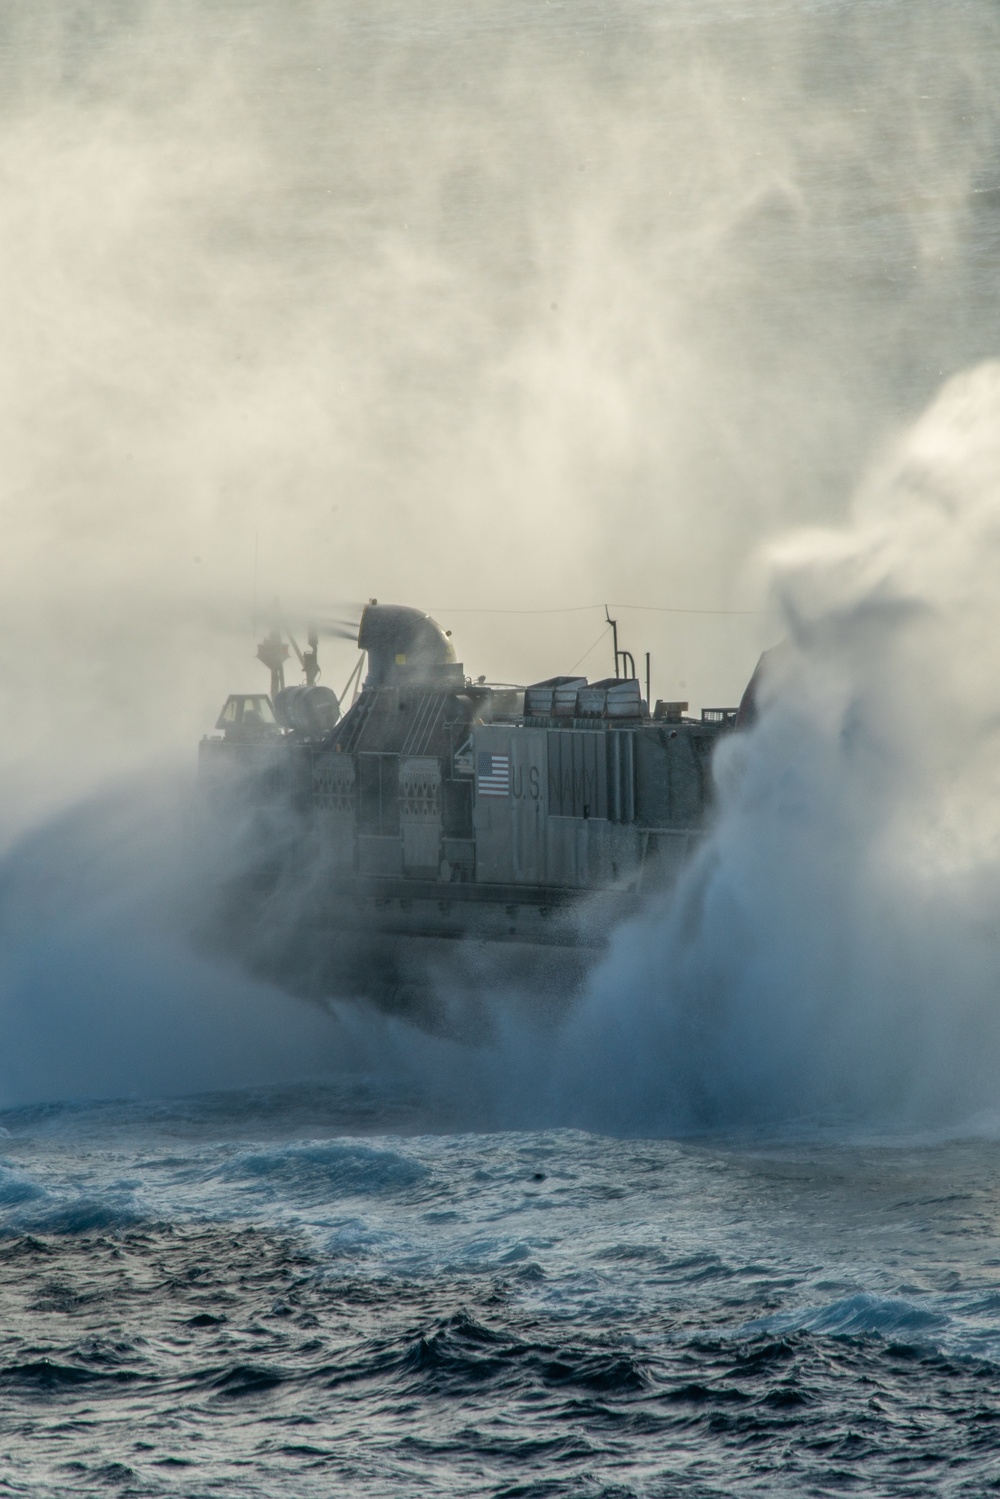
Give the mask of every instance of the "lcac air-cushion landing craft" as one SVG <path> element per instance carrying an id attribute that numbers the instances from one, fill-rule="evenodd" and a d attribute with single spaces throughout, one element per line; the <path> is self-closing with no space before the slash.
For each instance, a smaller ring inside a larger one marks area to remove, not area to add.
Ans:
<path id="1" fill-rule="evenodd" d="M 457 659 L 450 635 L 419 609 L 371 602 L 363 610 L 357 639 L 368 673 L 346 713 L 329 687 L 319 686 L 316 635 L 304 651 L 287 635 L 305 673 L 305 685 L 284 686 L 285 632 L 275 627 L 257 652 L 271 673 L 271 692 L 232 695 L 200 747 L 199 774 L 203 811 L 223 860 L 217 884 L 222 893 L 210 922 L 214 936 L 251 968 L 291 989 L 328 999 L 362 997 L 433 1023 L 442 994 L 514 987 L 549 998 L 570 993 L 619 920 L 635 909 L 644 891 L 671 882 L 702 834 L 712 794 L 711 759 L 720 737 L 736 727 L 737 709 L 707 709 L 689 718 L 686 703 L 644 701 L 630 654 L 615 647 L 616 676 L 593 682 L 576 675 L 556 676 L 523 688 L 470 679 Z"/>

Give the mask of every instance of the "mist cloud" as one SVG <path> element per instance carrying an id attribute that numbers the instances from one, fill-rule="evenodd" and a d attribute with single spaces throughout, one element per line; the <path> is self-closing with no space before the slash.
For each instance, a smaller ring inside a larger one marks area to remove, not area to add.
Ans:
<path id="1" fill-rule="evenodd" d="M 8 774 L 23 809 L 162 751 L 180 755 L 212 718 L 225 691 L 260 680 L 252 658 L 255 551 L 259 605 L 277 593 L 290 613 L 374 595 L 434 606 L 538 607 L 602 600 L 701 607 L 757 607 L 763 586 L 748 561 L 761 541 L 789 523 L 837 516 L 871 454 L 949 372 L 990 348 L 997 313 L 976 261 L 996 136 L 996 20 L 988 6 L 775 7 L 525 6 L 328 6 L 110 4 L 0 8 L 0 282 L 6 308 L 0 354 L 0 491 L 4 521 L 2 671 Z M 659 694 L 734 701 L 771 621 L 625 615 L 631 648 L 652 648 Z M 470 669 L 523 680 L 565 667 L 600 633 L 595 616 L 446 617 Z M 329 678 L 347 676 L 350 645 L 328 648 Z"/>
<path id="2" fill-rule="evenodd" d="M 554 1062 L 563 1107 L 579 1118 L 629 1129 L 711 1128 L 801 1121 L 903 1127 L 996 1123 L 1000 1117 L 1000 948 L 995 917 L 1000 901 L 1000 713 L 995 576 L 1000 550 L 1000 364 L 991 363 L 955 378 L 860 488 L 847 526 L 790 536 L 770 553 L 773 582 L 788 628 L 788 647 L 770 678 L 760 723 L 719 750 L 720 819 L 677 893 L 619 932 Z"/>
<path id="3" fill-rule="evenodd" d="M 471 671 L 525 681 L 571 667 L 600 634 L 601 614 L 501 616 L 463 611 L 609 602 L 760 611 L 713 617 L 621 612 L 624 645 L 653 651 L 654 696 L 734 703 L 762 646 L 787 631 L 798 666 L 754 736 L 722 757 L 724 818 L 677 906 L 622 934 L 579 1022 L 557 1113 L 622 1126 L 788 1115 L 810 1100 L 864 1115 L 876 1096 L 941 1117 L 991 1101 L 995 823 L 991 815 L 996 708 L 992 663 L 996 372 L 955 384 L 905 438 L 941 384 L 1000 344 L 991 255 L 996 232 L 999 24 L 990 4 L 618 4 L 367 4 L 0 4 L 0 702 L 5 724 L 0 834 L 156 760 L 152 783 L 185 764 L 227 692 L 264 683 L 252 649 L 267 603 L 340 621 L 369 593 L 438 611 Z M 87 940 L 70 907 L 51 931 L 8 932 L 4 1022 L 13 1037 L 35 992 L 56 1013 Z M 142 1051 L 142 956 L 87 1004 L 111 1036 L 126 1013 Z M 612 1099 L 577 1090 L 595 1036 L 637 1107 L 627 1120 Z M 339 688 L 355 657 L 348 639 L 322 645 L 327 681 Z M 185 969 L 170 993 L 213 993 L 204 969 Z M 181 1042 L 170 1048 L 169 1086 L 187 1078 Z M 139 861 L 163 848 L 163 828 L 139 839 Z M 129 1072 L 95 1060 L 95 1088 Z M 123 927 L 113 912 L 96 922 L 107 944 Z M 221 1018 L 207 1046 L 223 1056 Z"/>

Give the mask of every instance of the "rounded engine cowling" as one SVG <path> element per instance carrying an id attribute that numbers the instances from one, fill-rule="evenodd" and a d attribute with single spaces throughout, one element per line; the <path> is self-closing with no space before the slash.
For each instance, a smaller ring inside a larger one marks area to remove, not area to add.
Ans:
<path id="1" fill-rule="evenodd" d="M 453 676 L 460 686 L 465 678 L 457 667 L 455 650 L 448 633 L 429 615 L 413 607 L 369 603 L 362 612 L 357 643 L 368 655 L 368 670 L 365 687 L 380 687 L 398 684 L 414 684 L 420 681 L 439 682 Z"/>
<path id="2" fill-rule="evenodd" d="M 276 718 L 284 729 L 293 730 L 309 738 L 322 738 L 329 734 L 339 721 L 341 715 L 339 701 L 332 689 L 319 685 L 308 686 L 297 685 L 283 689 L 277 695 L 273 703 Z"/>

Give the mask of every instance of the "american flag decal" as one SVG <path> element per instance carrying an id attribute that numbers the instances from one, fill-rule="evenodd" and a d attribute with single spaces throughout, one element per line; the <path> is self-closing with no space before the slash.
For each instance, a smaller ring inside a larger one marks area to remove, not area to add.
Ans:
<path id="1" fill-rule="evenodd" d="M 505 797 L 509 796 L 509 776 L 510 755 L 481 752 L 478 757 L 477 786 L 478 794 L 484 796 Z"/>

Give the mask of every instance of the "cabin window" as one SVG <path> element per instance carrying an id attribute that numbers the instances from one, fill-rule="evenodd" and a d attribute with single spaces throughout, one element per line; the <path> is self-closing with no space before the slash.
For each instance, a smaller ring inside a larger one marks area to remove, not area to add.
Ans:
<path id="1" fill-rule="evenodd" d="M 278 727 L 269 697 L 265 694 L 234 694 L 227 699 L 215 727 L 225 730 L 244 728 L 251 730 L 265 728 L 269 729 Z"/>

